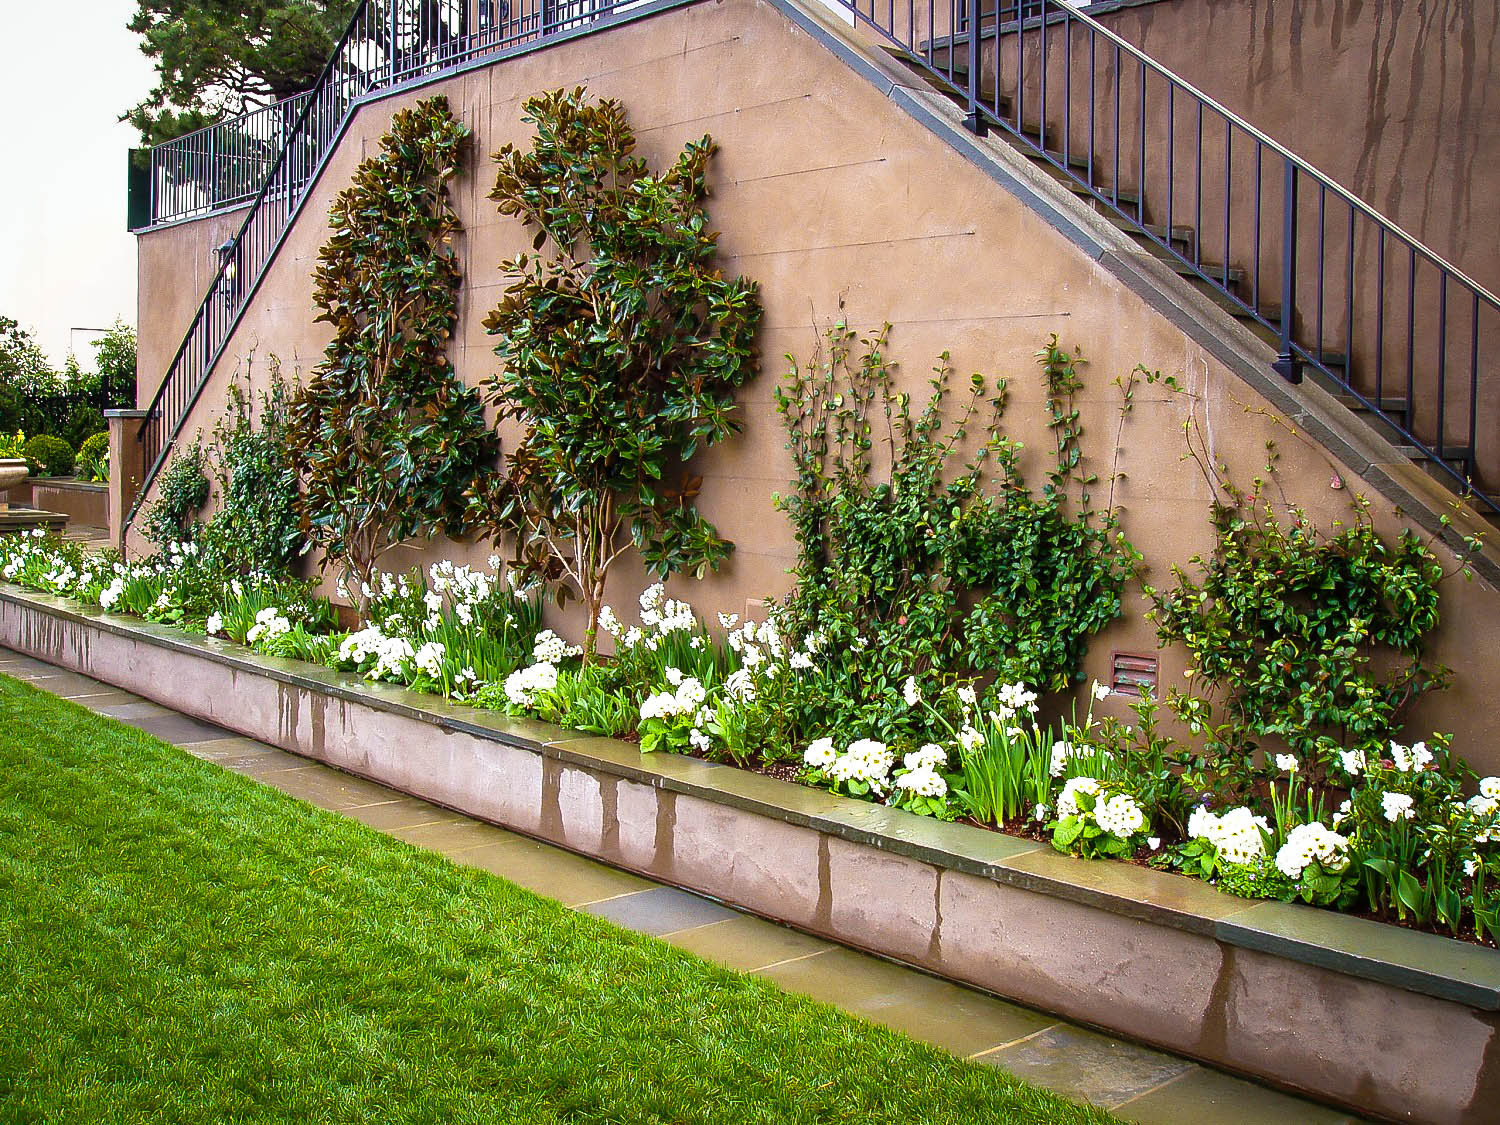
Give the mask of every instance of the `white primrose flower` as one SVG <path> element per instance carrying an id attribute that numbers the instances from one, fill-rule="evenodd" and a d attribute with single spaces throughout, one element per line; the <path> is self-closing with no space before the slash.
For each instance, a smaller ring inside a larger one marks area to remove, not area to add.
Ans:
<path id="1" fill-rule="evenodd" d="M 1045 823 L 1049 817 L 1049 807 L 1045 804 L 1039 804 L 1035 807 L 1034 814 L 1034 819 L 1039 823 Z"/>
<path id="2" fill-rule="evenodd" d="M 806 765 L 814 769 L 826 770 L 833 764 L 837 757 L 832 739 L 825 737 L 814 741 L 804 751 L 803 760 Z"/>
<path id="3" fill-rule="evenodd" d="M 1466 804 L 1468 809 L 1475 815 L 1481 817 L 1490 817 L 1500 806 L 1500 801 L 1485 796 L 1481 793 L 1469 799 Z"/>
<path id="4" fill-rule="evenodd" d="M 206 630 L 209 635 L 214 635 L 220 633 L 223 627 L 223 623 L 222 616 L 217 612 L 213 612 L 207 619 L 205 624 Z"/>
<path id="5" fill-rule="evenodd" d="M 1287 773 L 1295 773 L 1299 768 L 1299 763 L 1297 758 L 1291 754 L 1279 754 L 1275 756 L 1275 763 L 1277 768 Z"/>
<path id="6" fill-rule="evenodd" d="M 1479 795 L 1490 800 L 1500 800 L 1500 777 L 1486 777 L 1478 783 Z"/>
<path id="7" fill-rule="evenodd" d="M 1413 798 L 1407 794 L 1391 792 L 1381 794 L 1382 812 L 1386 820 L 1393 823 L 1399 819 L 1414 820 Z"/>
<path id="8" fill-rule="evenodd" d="M 683 682 L 684 675 L 678 668 L 669 666 L 664 671 L 664 676 L 667 682 L 675 688 Z"/>
<path id="9" fill-rule="evenodd" d="M 1050 773 L 1051 777 L 1061 777 L 1065 771 L 1067 762 L 1074 754 L 1073 745 L 1067 741 L 1055 741 L 1051 752 Z"/>
<path id="10" fill-rule="evenodd" d="M 582 650 L 576 646 L 570 646 L 551 629 L 539 632 L 534 641 L 532 658 L 534 664 L 545 664 L 556 665 L 567 657 L 579 655 Z"/>
<path id="11" fill-rule="evenodd" d="M 1161 841 L 1160 837 L 1152 836 L 1147 839 L 1147 845 L 1149 849 L 1153 851 L 1158 850 L 1161 846 Z"/>
<path id="12" fill-rule="evenodd" d="M 503 689 L 508 700 L 513 706 L 524 707 L 533 705 L 538 694 L 553 691 L 557 684 L 557 667 L 549 663 L 535 663 L 527 667 L 516 670 L 507 677 Z"/>
<path id="13" fill-rule="evenodd" d="M 689 738 L 689 742 L 695 749 L 705 753 L 711 748 L 711 738 L 703 731 L 696 726 L 690 731 Z"/>
<path id="14" fill-rule="evenodd" d="M 908 676 L 903 685 L 903 697 L 908 707 L 915 707 L 921 702 L 922 696 L 914 676 Z"/>
<path id="15" fill-rule="evenodd" d="M 934 798 L 941 798 L 947 795 L 948 787 L 944 778 L 929 767 L 910 769 L 896 778 L 893 784 L 895 788 L 908 790 L 919 796 Z"/>
<path id="16" fill-rule="evenodd" d="M 1078 794 L 1083 793 L 1097 796 L 1100 791 L 1100 785 L 1097 779 L 1085 776 L 1068 779 L 1057 801 L 1057 815 L 1059 819 L 1078 816 L 1080 811 L 1077 799 Z"/>
<path id="17" fill-rule="evenodd" d="M 1149 829 L 1148 820 L 1136 800 L 1128 794 L 1118 793 L 1097 804 L 1094 810 L 1094 819 L 1099 827 L 1110 834 L 1126 840 Z"/>
<path id="18" fill-rule="evenodd" d="M 1282 874 L 1294 881 L 1300 880 L 1306 868 L 1316 861 L 1332 873 L 1342 872 L 1348 865 L 1348 839 L 1316 821 L 1294 827 L 1288 835 L 1286 841 L 1277 852 L 1274 862 Z"/>
<path id="19" fill-rule="evenodd" d="M 1263 832 L 1270 831 L 1266 817 L 1253 814 L 1249 808 L 1241 806 L 1217 815 L 1202 807 L 1195 809 L 1188 821 L 1188 834 L 1190 838 L 1207 840 L 1226 862 L 1238 864 L 1250 863 L 1266 854 Z"/>
<path id="20" fill-rule="evenodd" d="M 905 768 L 912 771 L 926 769 L 931 771 L 947 764 L 948 752 L 941 746 L 934 743 L 928 743 L 923 745 L 918 749 L 905 755 L 903 761 Z"/>
<path id="21" fill-rule="evenodd" d="M 261 640 L 272 640 L 291 631 L 291 623 L 276 607 L 266 607 L 257 613 L 255 622 L 246 634 L 247 642 L 253 644 Z"/>
<path id="22" fill-rule="evenodd" d="M 1392 759 L 1397 770 L 1404 773 L 1421 772 L 1433 763 L 1433 755 L 1423 742 L 1418 742 L 1409 747 L 1393 742 L 1390 745 Z"/>

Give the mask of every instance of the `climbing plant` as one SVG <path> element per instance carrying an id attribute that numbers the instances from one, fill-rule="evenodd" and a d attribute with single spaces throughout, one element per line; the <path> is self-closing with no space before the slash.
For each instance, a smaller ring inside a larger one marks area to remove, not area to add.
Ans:
<path id="1" fill-rule="evenodd" d="M 463 533 L 469 526 L 466 511 L 476 479 L 495 465 L 499 443 L 485 420 L 480 395 L 460 382 L 446 353 L 456 324 L 461 270 L 451 243 L 461 226 L 448 198 L 448 184 L 457 171 L 470 130 L 454 118 L 445 97 L 437 96 L 397 113 L 377 155 L 360 164 L 351 186 L 337 196 L 330 213 L 331 232 L 314 275 L 318 320 L 331 324 L 334 334 L 322 361 L 293 402 L 288 437 L 302 481 L 300 520 L 304 535 L 340 567 L 352 596 L 362 607 L 376 562 L 389 547 L 409 536 Z"/>
<path id="2" fill-rule="evenodd" d="M 1291 748 L 1300 778 L 1315 789 L 1348 781 L 1346 763 L 1383 757 L 1412 701 L 1449 683 L 1451 671 L 1428 657 L 1427 644 L 1438 623 L 1443 568 L 1428 544 L 1409 528 L 1390 539 L 1376 531 L 1366 498 L 1355 496 L 1347 518 L 1327 527 L 1276 495 L 1278 453 L 1268 442 L 1265 470 L 1244 489 L 1210 453 L 1191 408 L 1184 427 L 1188 458 L 1196 463 L 1214 493 L 1209 512 L 1215 535 L 1213 551 L 1191 559 L 1192 571 L 1174 566 L 1170 587 L 1146 587 L 1161 643 L 1183 645 L 1193 662 L 1187 687 L 1170 689 L 1166 703 L 1204 742 L 1204 762 L 1222 786 L 1245 788 L 1258 776 L 1275 773 L 1259 750 Z M 1192 399 L 1173 379 L 1147 376 Z"/>
<path id="3" fill-rule="evenodd" d="M 1080 387 L 1081 356 L 1063 351 L 1054 336 L 1038 354 L 1055 451 L 1039 493 L 1024 481 L 1020 445 L 1002 431 L 1007 384 L 974 373 L 950 420 L 946 408 L 954 375 L 946 352 L 939 358 L 925 406 L 914 414 L 910 395 L 897 389 L 885 329 L 866 341 L 841 323 L 828 331 L 823 350 L 805 367 L 794 361 L 776 396 L 797 474 L 794 492 L 778 500 L 793 522 L 799 550 L 789 610 L 792 635 L 817 634 L 831 653 L 859 652 L 858 658 L 825 662 L 825 698 L 811 702 L 815 728 L 847 727 L 868 713 L 871 701 L 897 699 L 909 676 L 935 690 L 944 675 L 969 674 L 1056 692 L 1076 683 L 1089 639 L 1121 613 L 1121 593 L 1138 557 L 1118 529 L 1115 512 L 1093 506 L 1094 475 L 1082 469 L 1082 427 L 1072 399 Z M 962 458 L 973 434 L 974 452 Z"/>
<path id="4" fill-rule="evenodd" d="M 535 230 L 532 251 L 501 263 L 511 283 L 485 323 L 503 365 L 487 387 L 500 418 L 520 421 L 525 435 L 508 460 L 505 478 L 488 497 L 487 515 L 495 527 L 514 536 L 516 565 L 523 574 L 549 581 L 560 598 L 578 594 L 587 609 L 586 653 L 592 653 L 608 573 L 632 547 L 658 576 L 687 571 L 699 575 L 720 565 L 732 547 L 694 505 L 700 481 L 686 470 L 693 455 L 738 431 L 733 392 L 757 370 L 752 340 L 762 314 L 755 285 L 744 278 L 724 278 L 714 266 L 718 235 L 708 227 L 706 170 L 716 147 L 708 136 L 689 144 L 666 170 L 653 174 L 640 156 L 623 106 L 617 100 L 591 100 L 582 88 L 541 94 L 525 102 L 525 120 L 536 128 L 529 149 L 508 145 L 494 155 L 500 169 L 490 199 Z"/>

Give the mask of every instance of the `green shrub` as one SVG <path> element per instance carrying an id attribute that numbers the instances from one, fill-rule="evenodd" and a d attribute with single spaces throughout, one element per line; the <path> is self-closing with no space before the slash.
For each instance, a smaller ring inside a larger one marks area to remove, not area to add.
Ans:
<path id="1" fill-rule="evenodd" d="M 109 436 L 107 431 L 95 433 L 84 440 L 79 448 L 75 463 L 75 471 L 79 478 L 90 482 L 101 483 L 109 480 Z"/>
<path id="2" fill-rule="evenodd" d="M 208 501 L 211 489 L 205 470 L 205 457 L 200 443 L 196 442 L 174 456 L 160 476 L 158 487 L 158 498 L 146 511 L 143 532 L 148 540 L 164 549 L 174 543 L 195 541 L 199 529 L 193 517 Z"/>
<path id="3" fill-rule="evenodd" d="M 24 456 L 40 467 L 42 474 L 49 476 L 65 476 L 72 471 L 74 463 L 74 450 L 64 439 L 51 435 L 44 434 L 31 438 L 25 445 Z"/>
<path id="4" fill-rule="evenodd" d="M 279 362 L 272 357 L 270 389 L 258 396 L 237 379 L 230 385 L 227 410 L 214 429 L 210 471 L 218 488 L 219 506 L 203 530 L 200 545 L 209 564 L 227 573 L 247 574 L 252 572 L 279 577 L 289 574 L 305 549 L 298 516 L 298 480 L 288 445 L 287 433 L 292 389 L 280 375 Z"/>
<path id="5" fill-rule="evenodd" d="M 18 458 L 26 456 L 25 452 L 26 438 L 24 431 L 19 430 L 12 433 L 0 431 L 0 458 Z"/>

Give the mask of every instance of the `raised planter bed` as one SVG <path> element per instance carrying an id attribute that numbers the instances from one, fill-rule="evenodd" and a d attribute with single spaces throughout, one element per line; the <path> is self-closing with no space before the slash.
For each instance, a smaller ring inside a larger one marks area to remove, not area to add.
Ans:
<path id="1" fill-rule="evenodd" d="M 43 478 L 31 482 L 31 506 L 66 514 L 72 524 L 107 528 L 109 524 L 109 487 L 107 483 L 94 483 L 68 478 Z"/>
<path id="2" fill-rule="evenodd" d="M 498 824 L 1049 1011 L 1372 1114 L 1425 1121 L 1493 1121 L 1500 1097 L 1500 952 L 1310 908 L 1235 899 L 1189 879 L 1126 865 L 1073 859 L 1034 842 L 921 818 L 695 759 L 641 753 L 633 745 L 466 707 L 315 666 L 260 656 L 240 648 L 0 585 L 0 643 L 259 739 Z"/>

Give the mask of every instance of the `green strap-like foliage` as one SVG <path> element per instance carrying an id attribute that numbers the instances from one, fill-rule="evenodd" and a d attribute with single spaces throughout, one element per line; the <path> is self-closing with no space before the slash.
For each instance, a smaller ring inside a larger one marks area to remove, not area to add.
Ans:
<path id="1" fill-rule="evenodd" d="M 656 175 L 634 153 L 636 141 L 620 102 L 589 100 L 581 89 L 550 92 L 526 101 L 526 119 L 537 131 L 528 151 L 508 145 L 494 156 L 500 169 L 491 199 L 535 229 L 534 251 L 501 264 L 512 283 L 486 322 L 504 366 L 489 386 L 499 415 L 520 420 L 527 435 L 508 460 L 507 480 L 490 513 L 501 529 L 516 536 L 518 565 L 526 573 L 574 584 L 595 618 L 609 566 L 632 544 L 657 575 L 716 568 L 732 547 L 692 504 L 698 486 L 684 468 L 697 451 L 736 433 L 733 392 L 756 372 L 753 338 L 762 314 L 754 283 L 742 278 L 724 278 L 713 266 L 718 240 L 703 208 L 707 166 L 716 147 L 708 136 L 689 144 L 670 167 Z"/>
<path id="2" fill-rule="evenodd" d="M 471 131 L 453 117 L 446 98 L 438 96 L 396 114 L 378 155 L 360 164 L 351 186 L 339 194 L 330 212 L 331 235 L 321 252 L 315 276 L 315 301 L 335 333 L 322 362 L 295 401 L 289 434 L 303 481 L 301 521 L 309 540 L 343 565 L 346 576 L 365 583 L 383 550 L 407 537 L 466 532 L 469 493 L 498 458 L 498 441 L 484 418 L 481 396 L 458 379 L 446 353 L 456 325 L 461 269 L 450 242 L 461 227 L 446 193 Z"/>

